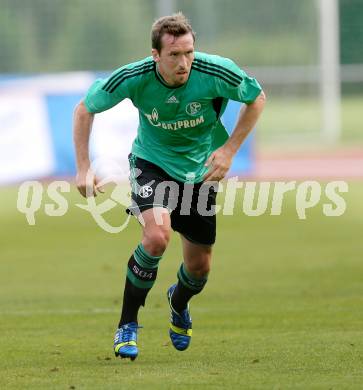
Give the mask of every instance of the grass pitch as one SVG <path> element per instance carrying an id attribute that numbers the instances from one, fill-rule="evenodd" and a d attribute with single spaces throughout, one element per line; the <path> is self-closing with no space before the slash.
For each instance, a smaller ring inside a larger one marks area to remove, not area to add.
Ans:
<path id="1" fill-rule="evenodd" d="M 344 194 L 348 209 L 342 217 L 324 217 L 320 205 L 308 211 L 306 220 L 298 220 L 295 209 L 295 197 L 292 193 L 285 201 L 282 216 L 246 217 L 239 207 L 234 216 L 219 216 L 218 237 L 214 255 L 213 269 L 206 290 L 192 301 L 193 337 L 191 348 L 184 352 L 174 350 L 168 339 L 168 308 L 165 296 L 167 287 L 173 282 L 181 259 L 180 242 L 176 233 L 162 261 L 157 282 L 140 314 L 140 322 L 144 327 L 139 334 L 140 355 L 135 362 L 117 360 L 112 353 L 113 336 L 119 315 L 126 263 L 131 252 L 139 242 L 140 229 L 134 220 L 122 234 L 114 235 L 102 231 L 85 211 L 74 206 L 82 201 L 75 191 L 66 195 L 70 205 L 68 213 L 62 217 L 48 217 L 42 212 L 36 213 L 36 226 L 28 226 L 24 216 L 16 210 L 16 189 L 3 189 L 0 193 L 1 226 L 0 269 L 0 389 L 327 389 L 361 389 L 363 381 L 363 280 L 363 184 L 351 183 L 349 193 Z M 109 221 L 116 222 L 124 212 L 121 207 L 111 213 Z"/>

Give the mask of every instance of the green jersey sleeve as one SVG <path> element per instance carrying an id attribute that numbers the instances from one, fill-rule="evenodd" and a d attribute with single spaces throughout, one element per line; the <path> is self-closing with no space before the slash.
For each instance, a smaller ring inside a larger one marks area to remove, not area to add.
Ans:
<path id="1" fill-rule="evenodd" d="M 111 108 L 126 98 L 133 98 L 133 95 L 138 84 L 143 75 L 152 71 L 155 64 L 150 56 L 140 61 L 126 65 L 116 70 L 107 79 L 99 79 L 94 82 L 89 89 L 84 100 L 85 105 L 87 110 L 92 113 L 97 113 L 105 111 Z"/>
<path id="2" fill-rule="evenodd" d="M 216 77 L 216 85 L 217 95 L 226 98 L 248 104 L 253 103 L 263 89 L 255 78 L 250 77 L 231 60 L 227 59 L 224 59 L 223 67 L 224 69 L 220 71 L 220 77 Z"/>
<path id="3" fill-rule="evenodd" d="M 87 110 L 91 113 L 99 113 L 107 110 L 111 108 L 129 96 L 128 86 L 126 83 L 122 85 L 122 88 L 117 88 L 112 91 L 107 89 L 107 85 L 109 84 L 112 79 L 113 75 L 117 74 L 116 70 L 109 78 L 103 79 L 97 79 L 91 86 L 88 91 L 84 100 L 85 105 Z"/>

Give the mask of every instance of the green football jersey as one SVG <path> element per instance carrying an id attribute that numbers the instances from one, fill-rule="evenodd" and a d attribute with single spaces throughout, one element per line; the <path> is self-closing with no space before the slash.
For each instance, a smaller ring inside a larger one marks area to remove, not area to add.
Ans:
<path id="1" fill-rule="evenodd" d="M 173 87 L 167 85 L 158 72 L 157 66 L 152 57 L 148 57 L 140 61 L 126 65 L 113 72 L 109 78 L 96 80 L 89 90 L 84 101 L 87 110 L 92 113 L 98 113 L 111 108 L 126 98 L 130 99 L 139 112 L 139 123 L 137 136 L 133 143 L 132 153 L 138 157 L 154 163 L 175 179 L 182 182 L 191 181 L 196 183 L 200 182 L 208 169 L 204 165 L 210 154 L 228 139 L 228 135 L 220 120 L 229 99 L 245 103 L 252 103 L 261 92 L 261 87 L 255 79 L 250 77 L 231 60 L 219 56 L 196 52 L 188 81 L 181 86 Z"/>

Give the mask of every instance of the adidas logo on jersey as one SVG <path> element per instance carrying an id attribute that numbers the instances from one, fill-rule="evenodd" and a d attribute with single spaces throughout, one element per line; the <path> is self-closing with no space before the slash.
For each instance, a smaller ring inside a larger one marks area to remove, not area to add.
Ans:
<path id="1" fill-rule="evenodd" d="M 167 98 L 166 103 L 179 103 L 179 101 L 174 95 L 172 96 L 168 99 Z"/>

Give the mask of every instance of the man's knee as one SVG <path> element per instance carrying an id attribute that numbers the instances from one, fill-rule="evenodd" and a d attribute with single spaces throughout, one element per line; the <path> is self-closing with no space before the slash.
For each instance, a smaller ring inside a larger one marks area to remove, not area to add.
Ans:
<path id="1" fill-rule="evenodd" d="M 155 226 L 149 229 L 145 229 L 144 236 L 142 242 L 146 250 L 153 256 L 157 256 L 162 255 L 166 248 L 169 242 L 170 238 L 170 229 L 162 226 Z"/>

